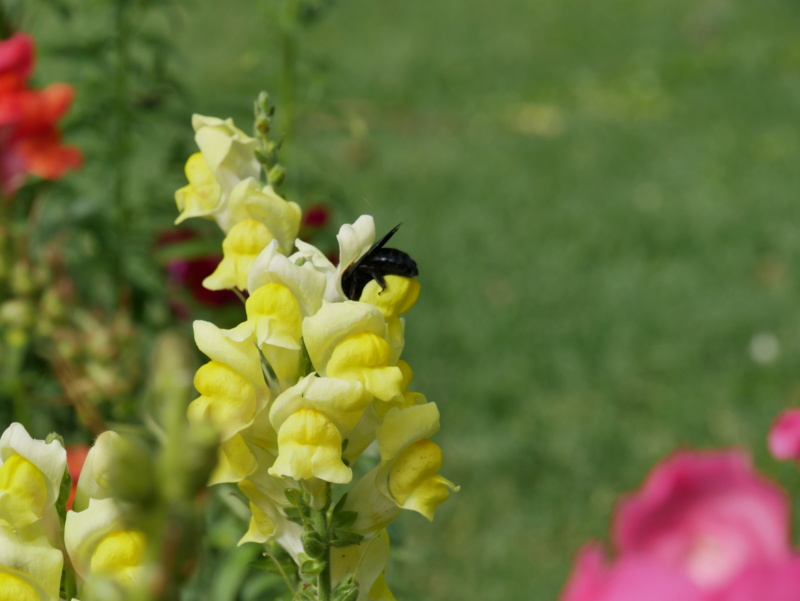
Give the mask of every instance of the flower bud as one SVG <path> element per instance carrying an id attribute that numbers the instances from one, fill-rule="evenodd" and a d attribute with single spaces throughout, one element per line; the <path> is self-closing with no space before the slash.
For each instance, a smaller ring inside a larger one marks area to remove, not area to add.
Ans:
<path id="1" fill-rule="evenodd" d="M 285 168 L 278 164 L 271 168 L 268 174 L 267 179 L 268 184 L 274 188 L 280 187 L 285 180 L 286 172 Z"/>

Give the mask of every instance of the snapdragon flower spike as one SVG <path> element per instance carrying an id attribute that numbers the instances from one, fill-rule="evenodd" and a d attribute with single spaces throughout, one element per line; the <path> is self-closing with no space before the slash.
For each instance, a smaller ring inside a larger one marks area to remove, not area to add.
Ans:
<path id="1" fill-rule="evenodd" d="M 215 218 L 227 234 L 223 246 L 225 256 L 216 271 L 204 282 L 207 288 L 238 288 L 250 293 L 245 304 L 246 320 L 228 331 L 207 322 L 195 322 L 195 342 L 211 361 L 198 371 L 195 383 L 200 395 L 189 407 L 190 422 L 212 422 L 220 434 L 220 460 L 210 482 L 235 482 L 248 500 L 251 512 L 250 526 L 240 542 L 276 540 L 289 552 L 307 576 L 320 574 L 317 585 L 346 600 L 393 600 L 383 577 L 389 542 L 384 527 L 407 508 L 432 518 L 436 507 L 457 487 L 437 474 L 441 464 L 441 449 L 428 439 L 439 427 L 437 406 L 408 389 L 413 375 L 409 366 L 400 360 L 404 345 L 404 315 L 419 297 L 419 283 L 413 278 L 387 274 L 381 282 L 367 281 L 358 300 L 348 299 L 342 290 L 342 274 L 373 248 L 376 224 L 367 214 L 339 230 L 339 261 L 336 265 L 311 244 L 296 239 L 300 220 L 300 209 L 257 181 L 249 155 L 251 141 L 227 121 L 196 117 L 194 123 L 201 154 L 187 164 L 188 187 L 179 193 L 184 209 L 180 219 L 197 215 Z M 381 463 L 362 477 L 336 507 L 331 507 L 332 484 L 349 484 L 353 479 L 352 463 L 377 439 Z"/>

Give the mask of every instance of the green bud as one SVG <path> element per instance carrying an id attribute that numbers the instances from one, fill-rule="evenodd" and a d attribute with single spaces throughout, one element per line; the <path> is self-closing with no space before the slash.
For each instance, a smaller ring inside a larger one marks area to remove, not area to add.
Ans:
<path id="1" fill-rule="evenodd" d="M 268 174 L 267 179 L 268 184 L 274 188 L 278 187 L 284 182 L 286 174 L 285 168 L 279 164 L 275 164 L 270 170 Z"/>
<path id="2" fill-rule="evenodd" d="M 310 559 L 301 563 L 300 568 L 301 572 L 308 575 L 315 575 L 320 573 L 324 570 L 326 566 L 326 562 L 319 561 L 312 559 Z"/>
<path id="3" fill-rule="evenodd" d="M 263 165 L 268 165 L 272 163 L 273 159 L 273 153 L 264 150 L 258 147 L 254 152 L 255 157 L 258 162 Z"/>
<path id="4" fill-rule="evenodd" d="M 258 95 L 255 108 L 256 114 L 260 114 L 269 115 L 272 108 L 271 106 L 269 93 L 265 91 L 261 91 Z"/>
<path id="5" fill-rule="evenodd" d="M 314 531 L 303 533 L 301 538 L 305 553 L 311 558 L 317 560 L 323 560 L 327 559 L 329 549 L 326 543 L 320 534 Z"/>
<path id="6" fill-rule="evenodd" d="M 271 125 L 270 120 L 263 116 L 259 115 L 256 119 L 255 126 L 257 132 L 263 136 L 265 136 L 269 133 Z"/>
<path id="7" fill-rule="evenodd" d="M 341 580 L 333 590 L 332 593 L 332 601 L 354 601 L 358 598 L 359 590 L 359 586 L 352 574 L 351 574 Z"/>
<path id="8" fill-rule="evenodd" d="M 109 478 L 112 490 L 118 499 L 144 506 L 154 497 L 155 489 L 153 461 L 150 450 L 143 441 L 133 436 L 122 436 L 113 444 L 114 465 Z"/>

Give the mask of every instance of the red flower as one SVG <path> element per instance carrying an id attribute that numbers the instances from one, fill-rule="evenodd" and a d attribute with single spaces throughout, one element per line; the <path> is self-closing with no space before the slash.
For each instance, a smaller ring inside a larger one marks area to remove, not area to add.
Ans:
<path id="1" fill-rule="evenodd" d="M 87 455 L 90 449 L 89 445 L 83 444 L 71 445 L 66 448 L 67 456 L 67 464 L 72 483 L 70 495 L 66 505 L 67 510 L 71 509 L 75 497 L 78 480 Z"/>
<path id="2" fill-rule="evenodd" d="M 8 40 L 0 41 L 0 191 L 5 195 L 13 195 L 29 174 L 52 180 L 60 178 L 66 171 L 79 167 L 82 163 L 82 155 L 76 148 L 62 145 L 57 123 L 67 110 L 72 101 L 73 89 L 65 84 L 53 84 L 41 90 L 35 90 L 27 87 L 27 80 L 33 68 L 34 56 L 34 44 L 31 38 L 24 34 L 16 34 Z"/>

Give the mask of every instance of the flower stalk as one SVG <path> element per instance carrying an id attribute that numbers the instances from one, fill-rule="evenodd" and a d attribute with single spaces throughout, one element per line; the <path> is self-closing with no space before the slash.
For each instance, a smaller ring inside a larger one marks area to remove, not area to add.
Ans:
<path id="1" fill-rule="evenodd" d="M 213 218 L 225 234 L 222 262 L 204 282 L 205 288 L 240 290 L 245 301 L 246 320 L 226 331 L 207 321 L 194 323 L 196 345 L 210 360 L 198 369 L 193 382 L 200 396 L 188 406 L 190 425 L 215 427 L 220 439 L 218 462 L 208 484 L 235 483 L 247 499 L 253 517 L 240 543 L 277 541 L 296 562 L 298 576 L 304 583 L 298 598 L 319 601 L 360 601 L 392 599 L 383 575 L 389 555 L 385 527 L 407 508 L 432 519 L 435 508 L 458 488 L 438 474 L 442 451 L 428 439 L 440 426 L 437 406 L 409 388 L 413 375 L 409 366 L 400 359 L 404 345 L 404 316 L 419 298 L 416 264 L 403 252 L 403 265 L 377 268 L 380 262 L 367 260 L 389 237 L 377 242 L 373 218 L 365 216 L 340 228 L 338 265 L 314 246 L 298 238 L 301 207 L 277 194 L 286 174 L 277 157 L 280 143 L 273 140 L 274 108 L 264 92 L 255 101 L 255 138 L 248 137 L 229 120 L 194 115 L 192 122 L 200 151 L 186 161 L 188 185 L 175 192 L 180 222 L 190 217 Z M 373 442 L 379 450 L 378 464 L 354 483 L 353 464 Z M 344 493 L 333 503 L 333 484 Z"/>

